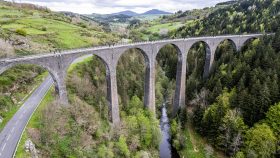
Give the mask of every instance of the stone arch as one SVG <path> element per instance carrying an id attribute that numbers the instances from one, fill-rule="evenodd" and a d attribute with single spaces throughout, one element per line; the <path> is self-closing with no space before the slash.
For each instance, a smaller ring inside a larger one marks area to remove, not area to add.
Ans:
<path id="1" fill-rule="evenodd" d="M 176 74 L 175 78 L 176 80 L 176 84 L 174 98 L 172 108 L 172 115 L 175 116 L 176 116 L 178 111 L 181 107 L 185 106 L 185 88 L 186 66 L 185 47 L 183 43 L 172 43 L 167 42 L 162 44 L 157 47 L 157 50 L 155 56 L 156 59 L 160 52 L 165 46 L 171 45 L 174 49 L 175 47 L 177 57 Z"/>
<path id="2" fill-rule="evenodd" d="M 132 47 L 128 48 L 121 50 L 119 55 L 118 55 L 116 59 L 116 63 L 117 65 L 119 61 L 122 56 L 128 51 L 132 49 L 138 50 L 140 53 L 144 58 L 145 66 L 148 67 L 150 62 L 150 60 L 149 56 L 145 50 L 140 47 Z"/>
<path id="3" fill-rule="evenodd" d="M 235 44 L 236 45 L 236 49 L 237 51 L 241 51 L 244 46 L 246 46 L 247 43 L 252 40 L 260 38 L 260 36 L 256 35 L 257 36 L 252 36 L 242 35 L 244 36 L 232 37 L 228 38 L 231 39 Z"/>
<path id="4" fill-rule="evenodd" d="M 109 64 L 106 59 L 102 56 L 96 53 L 84 54 L 81 53 L 77 55 L 72 57 L 69 59 L 68 60 L 66 68 L 66 73 L 67 71 L 72 64 L 78 63 L 82 61 L 87 58 L 89 58 L 95 56 L 101 61 L 102 61 L 102 62 L 106 69 L 106 75 L 110 75 L 110 69 Z"/>
<path id="5" fill-rule="evenodd" d="M 62 98 L 64 92 L 65 91 L 61 89 L 62 85 L 61 87 L 59 77 L 57 74 L 59 72 L 54 72 L 56 71 L 52 68 L 46 65 L 39 62 L 40 63 L 38 63 L 31 61 L 32 62 L 24 61 L 15 61 L 3 66 L 0 70 L 0 75 L 4 73 L 6 71 L 10 69 L 19 65 L 28 65 L 26 64 L 38 66 L 45 69 L 48 72 L 52 79 L 54 83 L 56 92 L 59 95 L 60 99 L 64 99 L 66 98 Z M 66 100 L 61 100 L 61 101 L 63 104 L 69 102 Z"/>
<path id="6" fill-rule="evenodd" d="M 116 72 L 122 57 L 127 56 L 132 53 L 128 51 L 132 50 L 136 50 L 136 52 L 135 52 L 138 56 L 140 53 L 144 60 L 144 70 L 143 70 L 145 75 L 143 77 L 143 96 L 144 106 L 147 108 L 151 108 L 150 99 L 150 87 L 149 83 L 151 67 L 151 63 L 150 56 L 152 54 L 148 54 L 146 49 L 145 48 L 137 47 L 127 47 L 129 48 L 118 49 L 117 52 L 118 53 L 115 59 L 113 59 L 117 62 L 115 62 L 116 66 Z M 124 88 L 122 92 L 120 88 L 118 94 L 125 93 L 125 90 Z M 127 99 L 122 100 L 123 101 Z"/>
<path id="7" fill-rule="evenodd" d="M 106 52 L 104 56 L 101 53 L 92 53 L 85 54 L 81 53 L 75 56 L 70 56 L 72 57 L 68 61 L 67 71 L 71 65 L 75 63 L 77 63 L 87 58 L 97 57 L 102 63 L 105 66 L 106 72 L 107 94 L 107 100 L 109 108 L 108 114 L 110 122 L 111 122 L 115 125 L 117 125 L 118 124 L 120 120 L 119 116 L 118 101 L 117 90 L 115 81 L 116 77 L 114 68 L 110 63 L 109 58 L 106 57 L 110 56 L 110 54 L 106 54 Z"/>
<path id="8" fill-rule="evenodd" d="M 217 71 L 220 64 L 224 64 L 228 62 L 229 62 L 230 58 L 238 52 L 238 49 L 235 41 L 229 38 L 224 38 L 226 39 L 222 39 L 218 44 L 214 54 L 214 58 L 213 65 L 211 69 L 211 73 L 213 73 Z M 221 47 L 223 43 L 224 45 L 226 41 L 227 43 L 228 41 L 228 45 L 225 45 L 228 47 Z M 221 48 L 226 48 L 225 51 L 221 51 Z M 228 52 L 230 51 L 231 53 Z M 222 57 L 222 61 L 221 59 Z"/>
<path id="9" fill-rule="evenodd" d="M 238 50 L 237 45 L 235 41 L 229 38 L 225 38 L 227 39 L 224 39 L 220 42 L 219 42 L 218 46 L 222 44 L 223 42 L 227 41 L 231 42 L 230 43 L 233 47 L 236 53 Z"/>
<path id="10" fill-rule="evenodd" d="M 251 42 L 255 40 L 261 38 L 259 37 L 249 37 L 245 39 L 243 39 L 240 43 L 240 51 L 245 47 Z"/>
<path id="11" fill-rule="evenodd" d="M 209 77 L 208 76 L 210 72 L 211 68 L 211 67 L 213 63 L 214 55 L 215 52 L 212 51 L 215 51 L 217 46 L 216 45 L 212 47 L 211 46 L 209 42 L 210 41 L 201 40 L 197 40 L 199 41 L 195 41 L 191 44 L 190 48 L 187 53 L 187 59 L 188 61 L 188 56 L 191 49 L 198 44 L 201 43 L 205 46 L 205 60 L 204 65 L 203 78 Z"/>
<path id="12" fill-rule="evenodd" d="M 181 62 L 183 57 L 183 55 L 187 52 L 182 52 L 185 50 L 182 50 L 182 49 L 178 44 L 174 43 L 170 42 L 172 43 L 165 43 L 158 46 L 158 50 L 156 51 L 155 58 L 156 58 L 161 49 L 166 46 L 169 45 L 173 46 L 176 50 L 176 53 L 178 57 L 178 62 Z"/>

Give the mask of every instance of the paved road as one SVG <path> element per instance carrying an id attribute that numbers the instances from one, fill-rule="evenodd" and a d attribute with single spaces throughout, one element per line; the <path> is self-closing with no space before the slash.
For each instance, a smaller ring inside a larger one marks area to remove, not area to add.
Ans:
<path id="1" fill-rule="evenodd" d="M 14 152 L 16 148 L 18 142 L 25 127 L 28 122 L 30 117 L 37 107 L 53 83 L 52 77 L 48 76 L 44 81 L 34 92 L 26 101 L 20 108 L 13 117 L 6 125 L 0 134 L 0 158 L 9 158 L 13 157 Z"/>
<path id="2" fill-rule="evenodd" d="M 20 108 L 10 121 L 8 122 L 0 134 L 0 158 L 9 158 L 13 157 L 13 155 L 16 149 L 18 143 L 26 125 L 28 123 L 29 119 L 32 115 L 32 114 L 36 109 L 53 83 L 51 76 L 48 76 L 43 82 L 32 94 L 25 102 Z M 92 55 L 88 55 L 77 59 L 73 63 L 78 63 L 91 56 Z"/>

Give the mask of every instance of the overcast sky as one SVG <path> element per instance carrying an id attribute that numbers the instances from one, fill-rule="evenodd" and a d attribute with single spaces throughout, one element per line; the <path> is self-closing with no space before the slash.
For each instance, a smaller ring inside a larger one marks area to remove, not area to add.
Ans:
<path id="1" fill-rule="evenodd" d="M 55 11 L 69 11 L 77 13 L 85 14 L 96 13 L 106 14 L 113 13 L 126 10 L 131 10 L 140 13 L 144 12 L 151 9 L 158 9 L 166 11 L 173 12 L 180 10 L 185 10 L 198 9 L 206 7 L 213 6 L 218 3 L 226 1 L 228 0 L 14 0 L 17 2 L 23 2 L 36 4 L 47 7 Z"/>

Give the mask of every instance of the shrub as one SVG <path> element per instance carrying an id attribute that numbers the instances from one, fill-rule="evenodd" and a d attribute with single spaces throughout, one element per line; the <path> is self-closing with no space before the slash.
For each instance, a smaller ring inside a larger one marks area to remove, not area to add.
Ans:
<path id="1" fill-rule="evenodd" d="M 117 149 L 118 148 L 121 155 L 125 157 L 129 157 L 130 156 L 130 152 L 126 143 L 126 139 L 122 134 L 119 138 L 119 140 L 120 141 L 116 142 Z"/>
<path id="2" fill-rule="evenodd" d="M 16 33 L 23 36 L 26 36 L 27 34 L 26 30 L 22 29 L 18 29 L 17 28 Z"/>
<path id="3" fill-rule="evenodd" d="M 43 31 L 47 31 L 47 27 L 45 26 L 44 26 L 40 29 Z"/>

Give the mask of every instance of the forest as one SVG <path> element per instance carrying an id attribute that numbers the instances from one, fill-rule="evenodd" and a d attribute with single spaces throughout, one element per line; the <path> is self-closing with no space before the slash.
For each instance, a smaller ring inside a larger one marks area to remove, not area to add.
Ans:
<path id="1" fill-rule="evenodd" d="M 279 60 L 280 58 L 278 45 L 280 32 L 278 31 L 274 38 L 266 37 L 249 42 L 242 50 L 237 52 L 230 41 L 226 41 L 220 45 L 216 53 L 214 66 L 210 77 L 206 79 L 193 79 L 197 74 L 202 76 L 203 69 L 198 64 L 194 71 L 189 71 L 186 94 L 188 101 L 187 106 L 188 116 L 189 120 L 185 121 L 186 116 L 179 116 L 172 123 L 173 142 L 177 149 L 183 151 L 185 146 L 184 139 L 181 139 L 185 132 L 186 128 L 187 122 L 190 121 L 195 130 L 217 149 L 221 151 L 226 155 L 232 157 L 275 157 L 279 156 L 279 122 L 279 110 L 280 106 L 279 101 L 279 75 L 280 69 Z M 198 59 L 197 55 L 191 59 Z"/>

